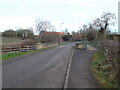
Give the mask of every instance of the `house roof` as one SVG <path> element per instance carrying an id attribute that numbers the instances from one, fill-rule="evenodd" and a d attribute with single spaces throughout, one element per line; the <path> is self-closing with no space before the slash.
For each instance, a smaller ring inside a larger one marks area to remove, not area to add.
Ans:
<path id="1" fill-rule="evenodd" d="M 72 34 L 78 37 L 81 37 L 85 35 L 81 34 L 75 33 L 76 34 Z"/>
<path id="2" fill-rule="evenodd" d="M 62 32 L 43 32 L 46 33 L 51 34 L 55 34 L 64 35 L 64 33 Z"/>

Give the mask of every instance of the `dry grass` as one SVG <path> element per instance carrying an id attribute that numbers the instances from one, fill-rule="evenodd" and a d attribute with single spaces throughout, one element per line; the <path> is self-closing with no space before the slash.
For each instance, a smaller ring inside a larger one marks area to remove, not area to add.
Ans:
<path id="1" fill-rule="evenodd" d="M 9 47 L 14 47 L 19 46 L 22 45 L 20 46 L 28 45 L 35 44 L 35 42 L 33 40 L 29 39 L 22 40 L 21 38 L 13 37 L 2 37 L 2 43 L 0 43 L 2 46 L 2 48 Z"/>

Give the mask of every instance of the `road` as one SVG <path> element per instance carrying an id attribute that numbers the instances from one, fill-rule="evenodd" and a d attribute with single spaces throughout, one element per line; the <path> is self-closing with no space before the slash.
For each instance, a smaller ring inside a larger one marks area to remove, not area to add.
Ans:
<path id="1" fill-rule="evenodd" d="M 99 86 L 97 82 L 93 76 L 93 75 L 91 71 L 91 67 L 92 57 L 95 52 L 96 49 L 90 46 L 89 45 L 87 50 L 84 50 L 74 49 L 74 53 L 73 55 L 70 69 L 68 82 L 67 87 L 70 88 L 99 88 Z"/>
<path id="2" fill-rule="evenodd" d="M 22 58 L 17 58 L 9 60 L 11 62 L 3 62 L 3 64 L 4 64 L 2 68 L 3 72 L 2 74 L 3 80 L 3 88 L 63 88 L 65 80 L 66 73 L 67 67 L 68 64 L 72 53 L 72 46 L 74 45 L 73 43 L 69 43 L 69 44 L 62 46 L 58 46 L 54 48 L 42 51 L 34 54 L 28 55 Z"/>
<path id="3" fill-rule="evenodd" d="M 67 45 L 59 46 L 46 50 L 32 54 L 24 56 L 22 56 L 9 60 L 4 61 L 3 64 L 2 71 L 3 69 L 3 88 L 63 88 L 66 84 L 66 80 L 67 82 L 67 88 L 96 88 L 98 87 L 91 72 L 90 67 L 91 62 L 93 53 L 95 52 L 95 49 L 89 46 L 88 49 L 89 50 L 81 50 L 75 49 L 73 48 L 74 44 L 75 43 L 68 43 Z M 70 67 L 68 71 L 68 69 L 70 61 L 71 61 Z M 66 72 L 70 71 L 69 72 L 69 73 Z M 74 50 L 74 54 L 73 52 Z"/>

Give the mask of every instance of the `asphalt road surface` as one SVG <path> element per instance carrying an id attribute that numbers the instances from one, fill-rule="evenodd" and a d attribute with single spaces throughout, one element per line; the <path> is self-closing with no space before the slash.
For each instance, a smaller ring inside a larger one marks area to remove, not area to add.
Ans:
<path id="1" fill-rule="evenodd" d="M 36 53 L 24 56 L 17 57 L 13 59 L 10 60 L 6 60 L 3 64 L 2 71 L 3 69 L 2 78 L 3 88 L 62 88 L 65 86 L 66 76 L 68 76 L 68 82 L 67 87 L 70 88 L 94 88 L 98 87 L 96 81 L 95 83 L 94 77 L 93 77 L 89 67 L 91 63 L 91 59 L 93 54 L 95 51 L 96 50 L 91 50 L 91 48 L 88 48 L 88 50 L 83 50 L 73 49 L 74 43 L 68 43 L 68 44 L 63 46 L 59 46 L 46 50 Z M 71 65 L 69 69 L 69 75 L 67 75 L 67 74 L 69 63 L 71 60 Z M 73 57 L 72 58 L 72 53 L 73 53 Z M 74 54 L 73 52 L 74 51 Z"/>
<path id="2" fill-rule="evenodd" d="M 69 43 L 69 44 L 62 46 L 57 46 L 57 47 L 42 51 L 34 54 L 28 55 L 22 58 L 19 57 L 12 60 L 12 59 L 7 62 L 3 62 L 2 73 L 3 88 L 63 88 L 64 86 L 65 79 L 67 67 L 70 59 L 73 48 L 71 47 L 75 44 L 72 43 Z"/>
<path id="3" fill-rule="evenodd" d="M 93 76 L 91 70 L 91 65 L 90 67 L 91 63 L 93 54 L 95 52 L 95 48 L 94 48 L 90 46 L 89 45 L 87 50 L 84 50 L 74 49 L 74 53 L 72 59 L 70 70 L 69 74 L 68 83 L 67 87 L 70 88 L 99 88 L 99 86 L 97 82 Z"/>

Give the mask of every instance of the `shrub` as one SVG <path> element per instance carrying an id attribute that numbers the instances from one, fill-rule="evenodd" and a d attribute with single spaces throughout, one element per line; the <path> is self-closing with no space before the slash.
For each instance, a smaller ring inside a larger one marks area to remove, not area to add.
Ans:
<path id="1" fill-rule="evenodd" d="M 106 57 L 105 63 L 107 67 L 106 66 L 106 70 L 110 72 L 110 75 L 109 73 L 108 77 L 113 76 L 119 81 L 120 81 L 120 75 L 119 77 L 120 73 L 120 69 L 119 71 L 120 65 L 120 60 L 118 56 L 119 56 L 120 52 L 119 48 L 120 46 L 118 45 L 118 41 L 112 40 L 105 40 L 107 41 L 103 41 L 101 45 L 102 45 L 104 52 L 104 53 Z"/>
<path id="2" fill-rule="evenodd" d="M 104 52 L 100 50 L 99 50 L 94 54 L 93 59 L 92 65 L 92 69 L 94 72 L 95 76 L 96 76 L 98 81 L 99 81 L 101 88 L 117 88 L 118 86 L 118 79 L 116 77 L 115 73 L 113 73 L 112 66 L 111 65 L 106 63 L 106 58 Z"/>

